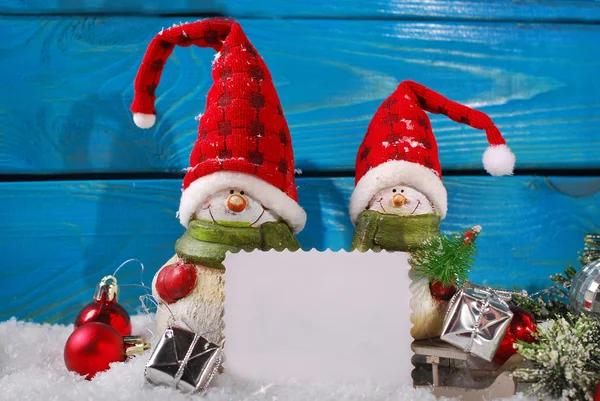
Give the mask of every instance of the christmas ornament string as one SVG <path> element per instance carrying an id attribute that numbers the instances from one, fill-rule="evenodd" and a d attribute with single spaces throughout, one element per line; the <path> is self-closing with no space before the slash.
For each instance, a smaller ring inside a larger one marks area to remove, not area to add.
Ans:
<path id="1" fill-rule="evenodd" d="M 490 293 L 494 293 L 500 298 L 504 300 L 509 300 L 515 295 L 525 297 L 529 297 L 526 290 L 517 291 L 509 290 L 494 288 L 486 286 L 479 285 L 469 281 L 467 281 L 462 285 L 466 288 L 471 288 L 484 291 Z"/>
<path id="2" fill-rule="evenodd" d="M 116 275 L 119 271 L 122 268 L 127 264 L 131 262 L 135 262 L 139 263 L 140 267 L 140 284 L 125 284 L 119 285 L 122 287 L 139 287 L 143 288 L 146 292 L 146 294 L 148 294 L 148 290 L 151 290 L 151 287 L 147 286 L 144 282 L 143 275 L 145 270 L 145 266 L 144 265 L 140 260 L 135 258 L 132 258 L 125 261 L 119 265 L 112 275 L 114 277 L 116 277 Z"/>
<path id="3" fill-rule="evenodd" d="M 148 301 L 154 305 L 156 309 L 159 309 L 163 311 L 168 313 L 171 317 L 171 321 L 174 321 L 175 319 L 174 315 L 168 305 L 164 304 L 161 306 L 154 298 L 151 294 L 146 293 L 146 294 L 140 296 L 139 299 L 141 304 L 141 308 L 144 313 L 145 318 L 151 321 L 153 320 L 152 316 L 152 310 L 148 306 L 146 302 Z M 151 333 L 153 341 L 157 337 L 155 333 L 149 328 L 146 329 Z"/>
<path id="4" fill-rule="evenodd" d="M 138 262 L 140 269 L 140 284 L 120 284 L 120 287 L 138 287 L 144 289 L 145 293 L 142 297 L 147 297 L 152 298 L 148 291 L 152 290 L 150 286 L 145 285 L 143 275 L 145 271 L 145 267 L 143 263 L 139 259 L 135 258 L 130 259 L 126 260 L 119 265 L 113 273 L 111 277 L 116 277 L 117 273 L 126 265 L 132 262 Z M 152 319 L 150 316 L 150 311 L 142 301 L 142 310 L 145 314 L 146 318 L 146 323 L 151 323 Z M 154 340 L 156 336 L 150 329 L 147 329 L 150 333 L 152 337 L 150 337 Z M 133 309 L 137 309 L 132 304 L 125 303 L 125 305 Z"/>

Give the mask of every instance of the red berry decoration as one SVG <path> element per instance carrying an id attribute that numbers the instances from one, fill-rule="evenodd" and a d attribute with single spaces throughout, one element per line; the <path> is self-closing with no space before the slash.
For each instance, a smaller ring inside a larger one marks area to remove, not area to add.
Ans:
<path id="1" fill-rule="evenodd" d="M 445 302 L 450 300 L 454 295 L 457 291 L 457 287 L 454 285 L 444 286 L 441 281 L 433 279 L 435 280 L 430 281 L 429 286 L 431 294 L 435 299 L 441 302 Z"/>
<path id="2" fill-rule="evenodd" d="M 533 334 L 537 332 L 537 326 L 535 318 L 531 313 L 520 307 L 512 305 L 508 305 L 513 315 L 513 317 L 505 335 L 496 353 L 493 361 L 498 364 L 502 364 L 518 351 L 514 347 L 514 345 L 517 341 L 523 341 L 528 343 L 532 343 L 535 341 Z"/>
<path id="3" fill-rule="evenodd" d="M 156 289 L 160 298 L 166 303 L 170 304 L 189 295 L 195 287 L 197 278 L 197 271 L 195 265 L 180 261 L 179 262 L 166 266 L 159 272 L 156 282 Z"/>
<path id="4" fill-rule="evenodd" d="M 94 297 L 94 301 L 85 306 L 75 319 L 75 329 L 91 322 L 97 322 L 106 324 L 112 327 L 123 337 L 131 335 L 132 330 L 130 317 L 127 312 L 117 301 L 119 289 L 115 276 L 105 276 L 98 285 Z"/>
<path id="5" fill-rule="evenodd" d="M 67 340 L 64 351 L 64 359 L 67 369 L 87 377 L 85 379 L 90 380 L 99 372 L 104 371 L 109 369 L 109 364 L 115 362 L 121 362 L 126 360 L 124 339 L 116 330 L 107 324 L 96 322 L 90 322 L 76 329 Z"/>

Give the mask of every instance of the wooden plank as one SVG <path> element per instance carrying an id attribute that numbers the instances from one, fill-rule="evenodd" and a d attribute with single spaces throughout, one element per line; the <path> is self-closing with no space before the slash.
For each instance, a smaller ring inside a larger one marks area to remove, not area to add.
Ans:
<path id="1" fill-rule="evenodd" d="M 403 79 L 414 79 L 458 101 L 480 108 L 494 119 L 518 157 L 518 168 L 600 168 L 600 103 L 596 94 L 600 92 L 600 81 L 594 78 L 600 65 L 600 25 L 481 23 L 445 23 L 374 21 L 243 20 L 243 26 L 271 69 L 292 134 L 298 167 L 306 171 L 323 170 L 352 170 L 359 145 L 375 110 Z M 0 86 L 0 174 L 40 174 L 94 172 L 173 172 L 188 167 L 188 156 L 198 127 L 193 117 L 204 110 L 205 95 L 209 86 L 212 51 L 205 49 L 178 48 L 168 62 L 158 93 L 158 123 L 151 130 L 139 130 L 133 125 L 129 111 L 134 77 L 148 42 L 159 29 L 174 22 L 174 18 L 92 18 L 46 17 L 42 21 L 21 16 L 0 19 L 1 67 Z M 431 120 L 440 145 L 440 156 L 445 169 L 479 169 L 486 144 L 484 133 L 452 122 L 437 115 Z"/>
<path id="2" fill-rule="evenodd" d="M 420 340 L 414 341 L 411 345 L 412 350 L 418 355 L 424 355 L 429 357 L 444 358 L 460 360 L 468 360 L 470 355 L 451 345 L 439 339 L 432 340 Z"/>
<path id="3" fill-rule="evenodd" d="M 125 2 L 118 0 L 89 0 L 84 2 L 77 0 L 9 0 L 0 4 L 0 13 L 15 14 L 118 14 L 122 13 L 195 15 L 210 14 L 228 15 L 240 18 L 270 17 L 275 18 L 348 18 L 371 19 L 423 19 L 428 18 L 462 20 L 579 21 L 598 21 L 600 17 L 600 8 L 594 0 L 538 0 L 519 2 L 508 0 L 464 1 L 444 0 L 430 0 L 425 5 L 422 1 L 412 0 L 373 0 L 369 1 L 355 0 L 324 2 L 317 0 L 294 0 L 288 1 L 266 0 L 258 2 L 250 0 L 220 0 L 202 1 L 174 0 L 167 2 L 156 0 L 130 0 Z"/>
<path id="4" fill-rule="evenodd" d="M 145 283 L 149 284 L 156 270 L 173 255 L 174 242 L 183 231 L 175 218 L 180 188 L 180 180 L 0 183 L 0 253 L 3 257 L 2 270 L 3 290 L 0 294 L 0 321 L 13 316 L 40 321 L 68 323 L 93 294 L 95 284 L 105 275 L 113 272 L 120 263 L 129 258 L 139 258 L 146 266 Z M 449 214 L 442 227 L 446 233 L 462 230 L 476 224 L 484 226 L 478 241 L 478 253 L 471 279 L 477 283 L 512 288 L 515 284 L 533 291 L 549 283 L 547 276 L 561 271 L 570 263 L 577 265 L 577 252 L 582 246 L 583 233 L 600 231 L 600 178 L 515 177 L 497 178 L 483 177 L 448 177 L 445 181 L 449 194 Z M 304 249 L 348 249 L 354 232 L 346 210 L 353 185 L 351 178 L 298 179 L 300 201 L 308 214 L 308 225 L 298 237 Z M 121 301 L 133 311 L 139 303 L 138 296 L 144 292 L 138 287 L 122 287 Z M 123 269 L 118 277 L 123 284 L 139 284 L 139 269 L 132 265 Z"/>

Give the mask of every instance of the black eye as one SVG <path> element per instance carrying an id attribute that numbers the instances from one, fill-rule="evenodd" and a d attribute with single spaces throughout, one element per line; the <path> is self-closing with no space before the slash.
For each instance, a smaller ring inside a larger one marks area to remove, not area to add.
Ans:
<path id="1" fill-rule="evenodd" d="M 230 194 L 234 194 L 234 190 L 230 190 Z"/>
<path id="2" fill-rule="evenodd" d="M 240 194 L 243 195 L 244 195 L 244 191 L 241 191 Z"/>
<path id="3" fill-rule="evenodd" d="M 398 191 L 395 189 L 393 189 L 392 192 L 395 193 Z"/>
<path id="4" fill-rule="evenodd" d="M 404 193 L 404 189 L 403 190 L 402 188 L 401 193 Z"/>

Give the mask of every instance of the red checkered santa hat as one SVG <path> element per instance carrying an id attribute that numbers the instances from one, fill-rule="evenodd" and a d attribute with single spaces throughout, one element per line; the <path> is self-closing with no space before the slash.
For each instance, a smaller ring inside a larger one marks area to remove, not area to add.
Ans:
<path id="1" fill-rule="evenodd" d="M 156 112 L 154 107 L 155 93 L 166 61 L 176 45 L 189 46 L 211 47 L 218 52 L 212 67 L 213 84 L 208 92 L 205 110 L 199 121 L 198 135 L 190 157 L 190 166 L 183 180 L 183 190 L 178 214 L 181 224 L 187 227 L 196 209 L 212 194 L 232 187 L 243 189 L 269 209 L 281 216 L 296 234 L 305 226 L 306 214 L 299 205 L 294 175 L 294 161 L 291 137 L 270 73 L 263 60 L 248 39 L 239 24 L 232 19 L 212 18 L 172 27 L 160 32 L 150 43 L 136 78 L 134 86 L 135 94 L 131 107 L 135 124 L 141 128 L 149 128 L 154 124 Z"/>
<path id="2" fill-rule="evenodd" d="M 367 208 L 373 196 L 380 190 L 397 185 L 405 185 L 410 186 L 427 196 L 434 206 L 436 213 L 443 219 L 447 212 L 447 192 L 442 183 L 442 177 L 437 145 L 426 111 L 438 114 L 444 114 L 452 120 L 485 131 L 490 145 L 483 155 L 483 165 L 488 173 L 495 176 L 509 175 L 513 173 L 516 158 L 507 145 L 496 126 L 486 114 L 450 100 L 418 83 L 410 81 L 403 81 L 392 95 L 380 106 L 372 120 L 357 155 L 356 166 L 355 188 L 350 201 L 350 216 L 354 224 L 360 213 Z"/>

